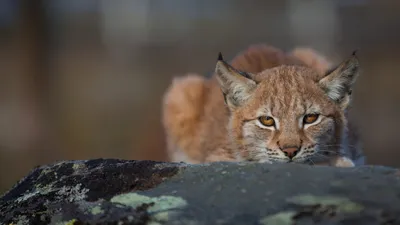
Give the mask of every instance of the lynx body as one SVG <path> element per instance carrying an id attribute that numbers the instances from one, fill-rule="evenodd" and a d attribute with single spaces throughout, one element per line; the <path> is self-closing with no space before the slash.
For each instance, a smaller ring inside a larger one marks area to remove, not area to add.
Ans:
<path id="1" fill-rule="evenodd" d="M 196 74 L 191 74 L 175 78 L 163 98 L 163 121 L 167 139 L 169 155 L 172 161 L 183 161 L 189 163 L 200 163 L 218 161 L 252 161 L 272 163 L 303 163 L 328 165 L 342 167 L 350 167 L 364 162 L 359 137 L 347 114 L 350 103 L 352 88 L 358 76 L 359 68 L 358 58 L 354 54 L 335 68 L 321 55 L 309 48 L 297 48 L 287 53 L 273 47 L 264 45 L 254 45 L 237 55 L 229 64 L 219 55 L 213 76 L 208 79 Z"/>

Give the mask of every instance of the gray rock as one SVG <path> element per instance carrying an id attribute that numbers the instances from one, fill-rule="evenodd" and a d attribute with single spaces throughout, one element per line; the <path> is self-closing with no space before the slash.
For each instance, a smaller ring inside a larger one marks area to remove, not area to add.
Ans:
<path id="1" fill-rule="evenodd" d="M 376 166 L 366 166 L 351 168 L 339 168 L 293 164 L 230 163 L 226 162 L 198 165 L 188 165 L 181 163 L 167 163 L 148 161 L 136 161 L 109 159 L 98 159 L 85 161 L 64 161 L 36 168 L 0 198 L 0 224 L 159 224 L 274 224 L 278 225 L 327 224 L 369 225 L 376 224 L 400 224 L 400 173 L 398 169 Z"/>

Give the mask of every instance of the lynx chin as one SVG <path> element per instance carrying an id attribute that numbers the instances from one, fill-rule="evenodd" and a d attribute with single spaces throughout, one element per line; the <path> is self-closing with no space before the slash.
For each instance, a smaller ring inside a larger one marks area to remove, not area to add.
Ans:
<path id="1" fill-rule="evenodd" d="M 224 60 L 220 52 L 213 76 L 209 79 L 196 74 L 188 74 L 182 77 L 176 77 L 165 94 L 163 101 L 163 122 L 167 139 L 170 161 L 183 161 L 187 163 L 200 163 L 218 161 L 251 161 L 273 163 L 304 163 L 314 165 L 326 165 L 340 167 L 349 167 L 364 164 L 364 158 L 359 138 L 356 129 L 349 119 L 348 114 L 353 86 L 359 74 L 359 63 L 355 52 L 340 64 L 334 66 L 317 52 L 309 48 L 296 48 L 288 53 L 270 46 L 260 44 L 251 46 L 239 54 L 229 63 Z"/>

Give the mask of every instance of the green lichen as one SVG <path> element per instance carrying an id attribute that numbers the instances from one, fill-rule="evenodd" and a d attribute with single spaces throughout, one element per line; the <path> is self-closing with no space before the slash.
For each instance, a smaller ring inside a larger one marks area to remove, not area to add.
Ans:
<path id="1" fill-rule="evenodd" d="M 92 208 L 91 211 L 92 214 L 95 215 L 103 213 L 104 211 L 100 206 L 96 206 Z"/>
<path id="2" fill-rule="evenodd" d="M 35 191 L 26 193 L 18 198 L 16 200 L 17 203 L 20 203 L 25 201 L 32 197 L 37 196 L 35 195 L 40 194 L 40 191 L 36 190 Z"/>
<path id="3" fill-rule="evenodd" d="M 155 221 L 151 221 L 147 224 L 150 225 L 161 225 L 161 223 Z"/>
<path id="4" fill-rule="evenodd" d="M 152 218 L 156 221 L 163 222 L 168 221 L 171 216 L 171 214 L 175 213 L 173 212 L 169 212 L 165 211 L 167 212 L 158 212 L 153 215 L 152 214 Z"/>
<path id="5" fill-rule="evenodd" d="M 135 193 L 126 193 L 128 194 L 123 194 L 113 197 L 110 201 L 113 203 L 117 203 L 134 208 L 141 206 L 144 204 L 151 204 L 147 210 L 151 215 L 153 222 L 157 222 L 168 221 L 169 217 L 174 216 L 172 215 L 177 215 L 177 212 L 172 212 L 168 210 L 179 209 L 184 207 L 188 204 L 184 199 L 180 197 L 170 196 L 150 197 L 142 195 Z"/>
<path id="6" fill-rule="evenodd" d="M 150 197 L 142 195 L 140 195 L 136 193 L 126 193 L 128 194 L 123 194 L 113 197 L 110 201 L 114 203 L 118 203 L 135 208 L 140 206 L 144 204 L 147 204 L 154 203 L 154 205 L 148 208 L 148 212 L 153 212 L 164 211 L 172 209 L 180 208 L 184 207 L 188 204 L 187 203 L 184 199 L 180 197 L 170 196 Z"/>
<path id="7" fill-rule="evenodd" d="M 87 169 L 85 165 L 83 164 L 76 163 L 72 165 L 72 169 L 74 170 L 74 174 L 82 173 L 80 172 Z"/>
<path id="8" fill-rule="evenodd" d="M 43 170 L 42 168 L 41 175 L 45 175 L 52 171 L 52 170 L 48 168 L 44 168 Z"/>
<path id="9" fill-rule="evenodd" d="M 39 191 L 45 190 L 51 188 L 53 183 L 48 184 L 44 185 L 41 183 L 37 183 L 39 184 L 34 184 L 34 186 L 36 190 L 41 190 Z"/>
<path id="10" fill-rule="evenodd" d="M 343 197 L 331 196 L 316 196 L 308 194 L 304 194 L 306 195 L 300 195 L 289 198 L 287 201 L 295 204 L 307 206 L 321 204 L 319 205 L 326 206 L 331 205 L 337 207 L 338 212 L 347 213 L 357 213 L 361 212 L 364 208 L 363 206 L 357 203 L 353 202 L 348 199 Z"/>
<path id="11" fill-rule="evenodd" d="M 81 164 L 76 164 L 74 163 L 72 167 L 75 171 L 76 170 L 80 168 L 81 166 Z"/>
<path id="12" fill-rule="evenodd" d="M 61 196 L 65 196 L 66 200 L 67 200 L 70 202 L 84 200 L 86 197 L 86 193 L 90 191 L 89 190 L 85 188 L 81 188 L 82 183 L 81 185 L 80 183 L 73 187 L 70 187 L 64 186 L 56 193 Z"/>
<path id="13" fill-rule="evenodd" d="M 275 214 L 262 218 L 259 222 L 264 225 L 292 225 L 293 223 L 293 216 L 297 213 L 292 211 L 288 211 L 286 212 L 282 212 Z"/>
<path id="14" fill-rule="evenodd" d="M 64 225 L 72 225 L 78 220 L 75 219 L 73 219 L 69 221 Z"/>
<path id="15" fill-rule="evenodd" d="M 58 222 L 54 225 L 74 225 L 74 223 L 78 220 L 75 219 L 74 219 L 67 221 Z"/>
<path id="16" fill-rule="evenodd" d="M 29 192 L 23 193 L 25 194 L 16 199 L 16 202 L 19 203 L 20 203 L 27 200 L 32 197 L 36 196 L 37 195 L 44 195 L 52 191 L 52 184 L 50 184 L 43 186 L 40 184 L 36 185 L 35 184 L 35 188 Z"/>
<path id="17" fill-rule="evenodd" d="M 53 186 L 52 184 L 48 184 L 40 188 L 40 192 L 43 194 L 46 194 L 53 190 Z"/>

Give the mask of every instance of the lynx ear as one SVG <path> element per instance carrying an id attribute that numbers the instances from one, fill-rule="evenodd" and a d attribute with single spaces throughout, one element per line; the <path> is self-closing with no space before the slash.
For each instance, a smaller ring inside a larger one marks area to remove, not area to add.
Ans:
<path id="1" fill-rule="evenodd" d="M 333 70 L 328 72 L 319 82 L 321 87 L 331 99 L 337 102 L 341 107 L 343 109 L 347 108 L 350 102 L 350 98 L 353 86 L 359 74 L 359 63 L 355 53 L 357 52 L 355 50 L 351 57 L 347 60 L 343 62 L 337 67 Z"/>
<path id="2" fill-rule="evenodd" d="M 220 52 L 219 55 L 215 70 L 216 76 L 219 83 L 224 96 L 225 101 L 229 108 L 232 109 L 239 106 L 244 103 L 248 99 L 249 99 L 254 90 L 257 85 L 255 81 L 251 79 L 249 75 L 241 72 L 235 69 L 227 63 L 224 60 Z"/>

